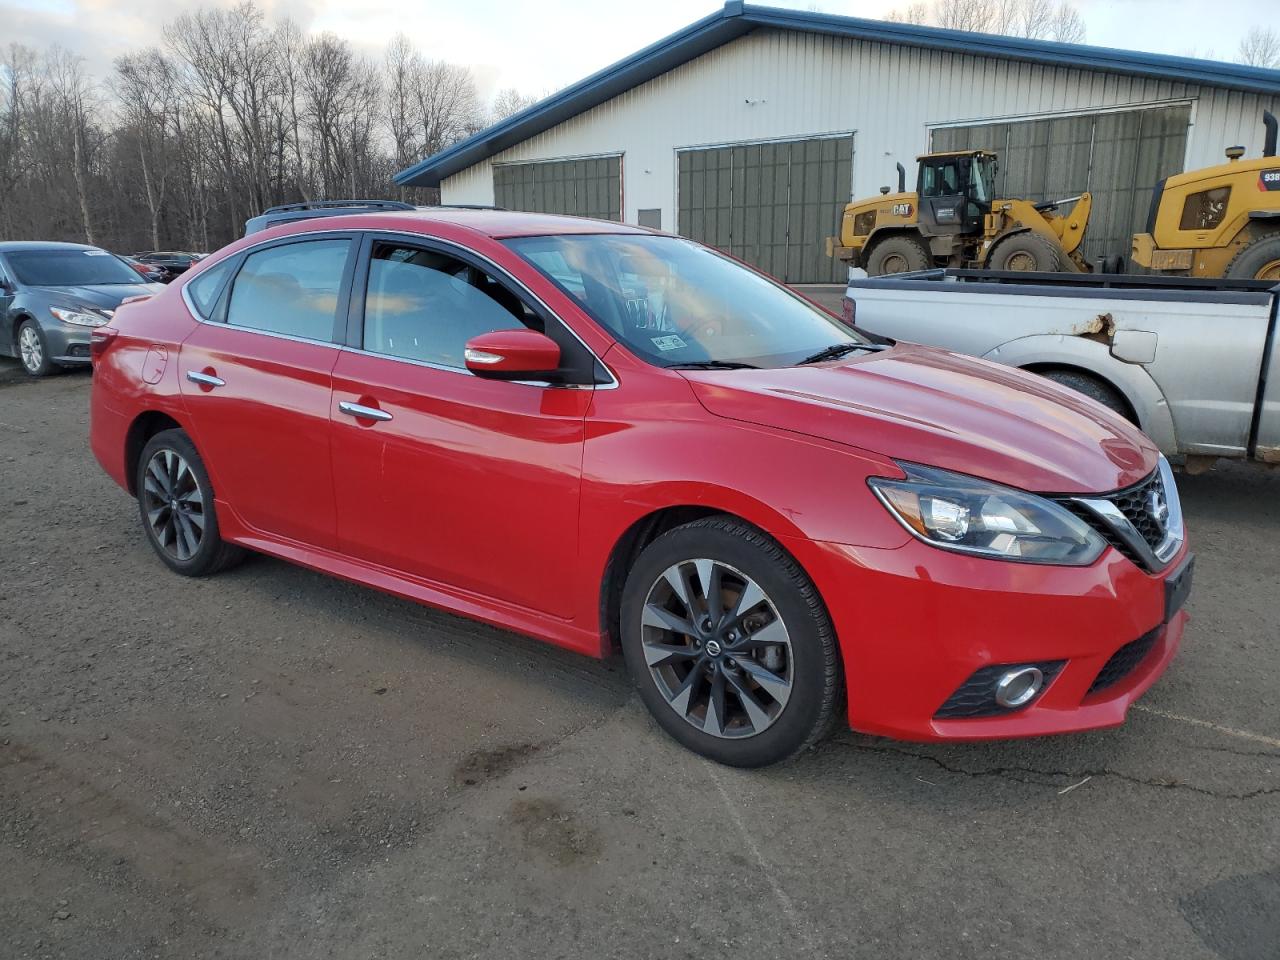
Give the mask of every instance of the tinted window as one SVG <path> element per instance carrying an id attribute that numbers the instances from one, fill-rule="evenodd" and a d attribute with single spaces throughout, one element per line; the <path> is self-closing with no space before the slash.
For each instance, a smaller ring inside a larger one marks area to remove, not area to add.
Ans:
<path id="1" fill-rule="evenodd" d="M 375 244 L 369 272 L 363 335 L 363 349 L 376 353 L 460 368 L 465 367 L 463 355 L 466 342 L 474 336 L 495 330 L 527 327 L 542 330 L 541 320 L 516 295 L 485 272 L 447 254 L 389 243 Z"/>
<path id="2" fill-rule="evenodd" d="M 203 272 L 188 284 L 186 289 L 199 314 L 206 319 L 210 316 L 231 270 L 231 257 L 229 259 Z"/>
<path id="3" fill-rule="evenodd" d="M 234 280 L 228 308 L 227 322 L 234 325 L 321 341 L 332 341 L 344 270 L 351 243 L 345 239 L 327 239 L 293 243 L 269 248 L 250 254 Z"/>
<path id="4" fill-rule="evenodd" d="M 766 366 L 788 365 L 832 345 L 865 341 L 832 317 L 757 272 L 697 244 L 674 237 L 602 234 L 519 238 L 505 242 L 580 303 L 589 314 L 644 359 L 661 366 L 713 361 Z"/>
<path id="5" fill-rule="evenodd" d="M 13 250 L 7 254 L 10 267 L 19 282 L 29 285 L 61 286 L 135 284 L 146 282 L 138 273 L 108 252 L 95 249 Z"/>

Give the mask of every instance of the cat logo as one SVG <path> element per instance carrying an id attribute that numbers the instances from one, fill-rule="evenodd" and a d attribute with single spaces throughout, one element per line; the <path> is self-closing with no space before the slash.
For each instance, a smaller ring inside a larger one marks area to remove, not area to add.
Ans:
<path id="1" fill-rule="evenodd" d="M 913 212 L 913 207 L 911 203 L 895 203 L 892 207 L 892 214 L 897 217 L 907 218 L 911 216 Z"/>

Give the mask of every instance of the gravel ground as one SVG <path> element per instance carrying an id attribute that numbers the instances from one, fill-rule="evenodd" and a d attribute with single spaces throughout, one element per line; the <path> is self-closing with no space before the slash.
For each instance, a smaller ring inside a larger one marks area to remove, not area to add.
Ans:
<path id="1" fill-rule="evenodd" d="M 753 773 L 717 767 L 679 749 L 646 717 L 617 662 L 596 662 L 262 557 L 207 582 L 168 574 L 145 544 L 132 502 L 101 473 L 86 446 L 88 375 L 29 383 L 0 366 L 0 701 L 0 956 L 7 958 L 711 957 L 746 952 L 755 957 L 1082 957 L 1275 959 L 1280 953 L 1280 647 L 1275 624 L 1280 581 L 1280 473 L 1234 464 L 1180 482 L 1199 559 L 1184 652 L 1120 730 L 1018 743 L 920 747 L 841 732 L 792 764 Z"/>

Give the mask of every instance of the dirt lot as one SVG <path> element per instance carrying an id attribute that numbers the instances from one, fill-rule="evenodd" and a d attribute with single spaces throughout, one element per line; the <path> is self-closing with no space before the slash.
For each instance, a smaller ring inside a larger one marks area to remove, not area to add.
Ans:
<path id="1" fill-rule="evenodd" d="M 1280 931 L 1280 473 L 1233 465 L 1180 481 L 1199 559 L 1188 639 L 1180 658 L 1120 730 L 1066 738 L 980 746 L 918 746 L 841 733 L 790 765 L 754 773 L 718 768 L 677 748 L 646 718 L 618 663 L 598 663 L 261 557 L 208 582 L 168 574 L 144 542 L 132 502 L 100 472 L 86 447 L 88 376 L 27 383 L 0 368 L 0 762 L 0 955 L 6 958 L 259 957 L 710 957 L 745 951 L 754 957 L 1105 957 L 1276 960 Z"/>

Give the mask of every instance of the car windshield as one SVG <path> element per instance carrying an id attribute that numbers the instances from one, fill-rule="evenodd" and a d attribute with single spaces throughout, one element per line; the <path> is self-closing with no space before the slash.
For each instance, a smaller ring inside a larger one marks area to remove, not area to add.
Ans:
<path id="1" fill-rule="evenodd" d="M 106 251 L 94 249 L 37 249 L 12 251 L 5 255 L 14 274 L 22 284 L 34 286 L 72 286 L 134 284 L 142 282 L 138 273 Z"/>
<path id="2" fill-rule="evenodd" d="M 581 304 L 592 317 L 646 361 L 659 366 L 708 365 L 775 367 L 792 365 L 829 348 L 868 343 L 853 330 L 766 277 L 703 246 L 674 237 L 604 234 L 512 238 L 505 243 Z"/>

